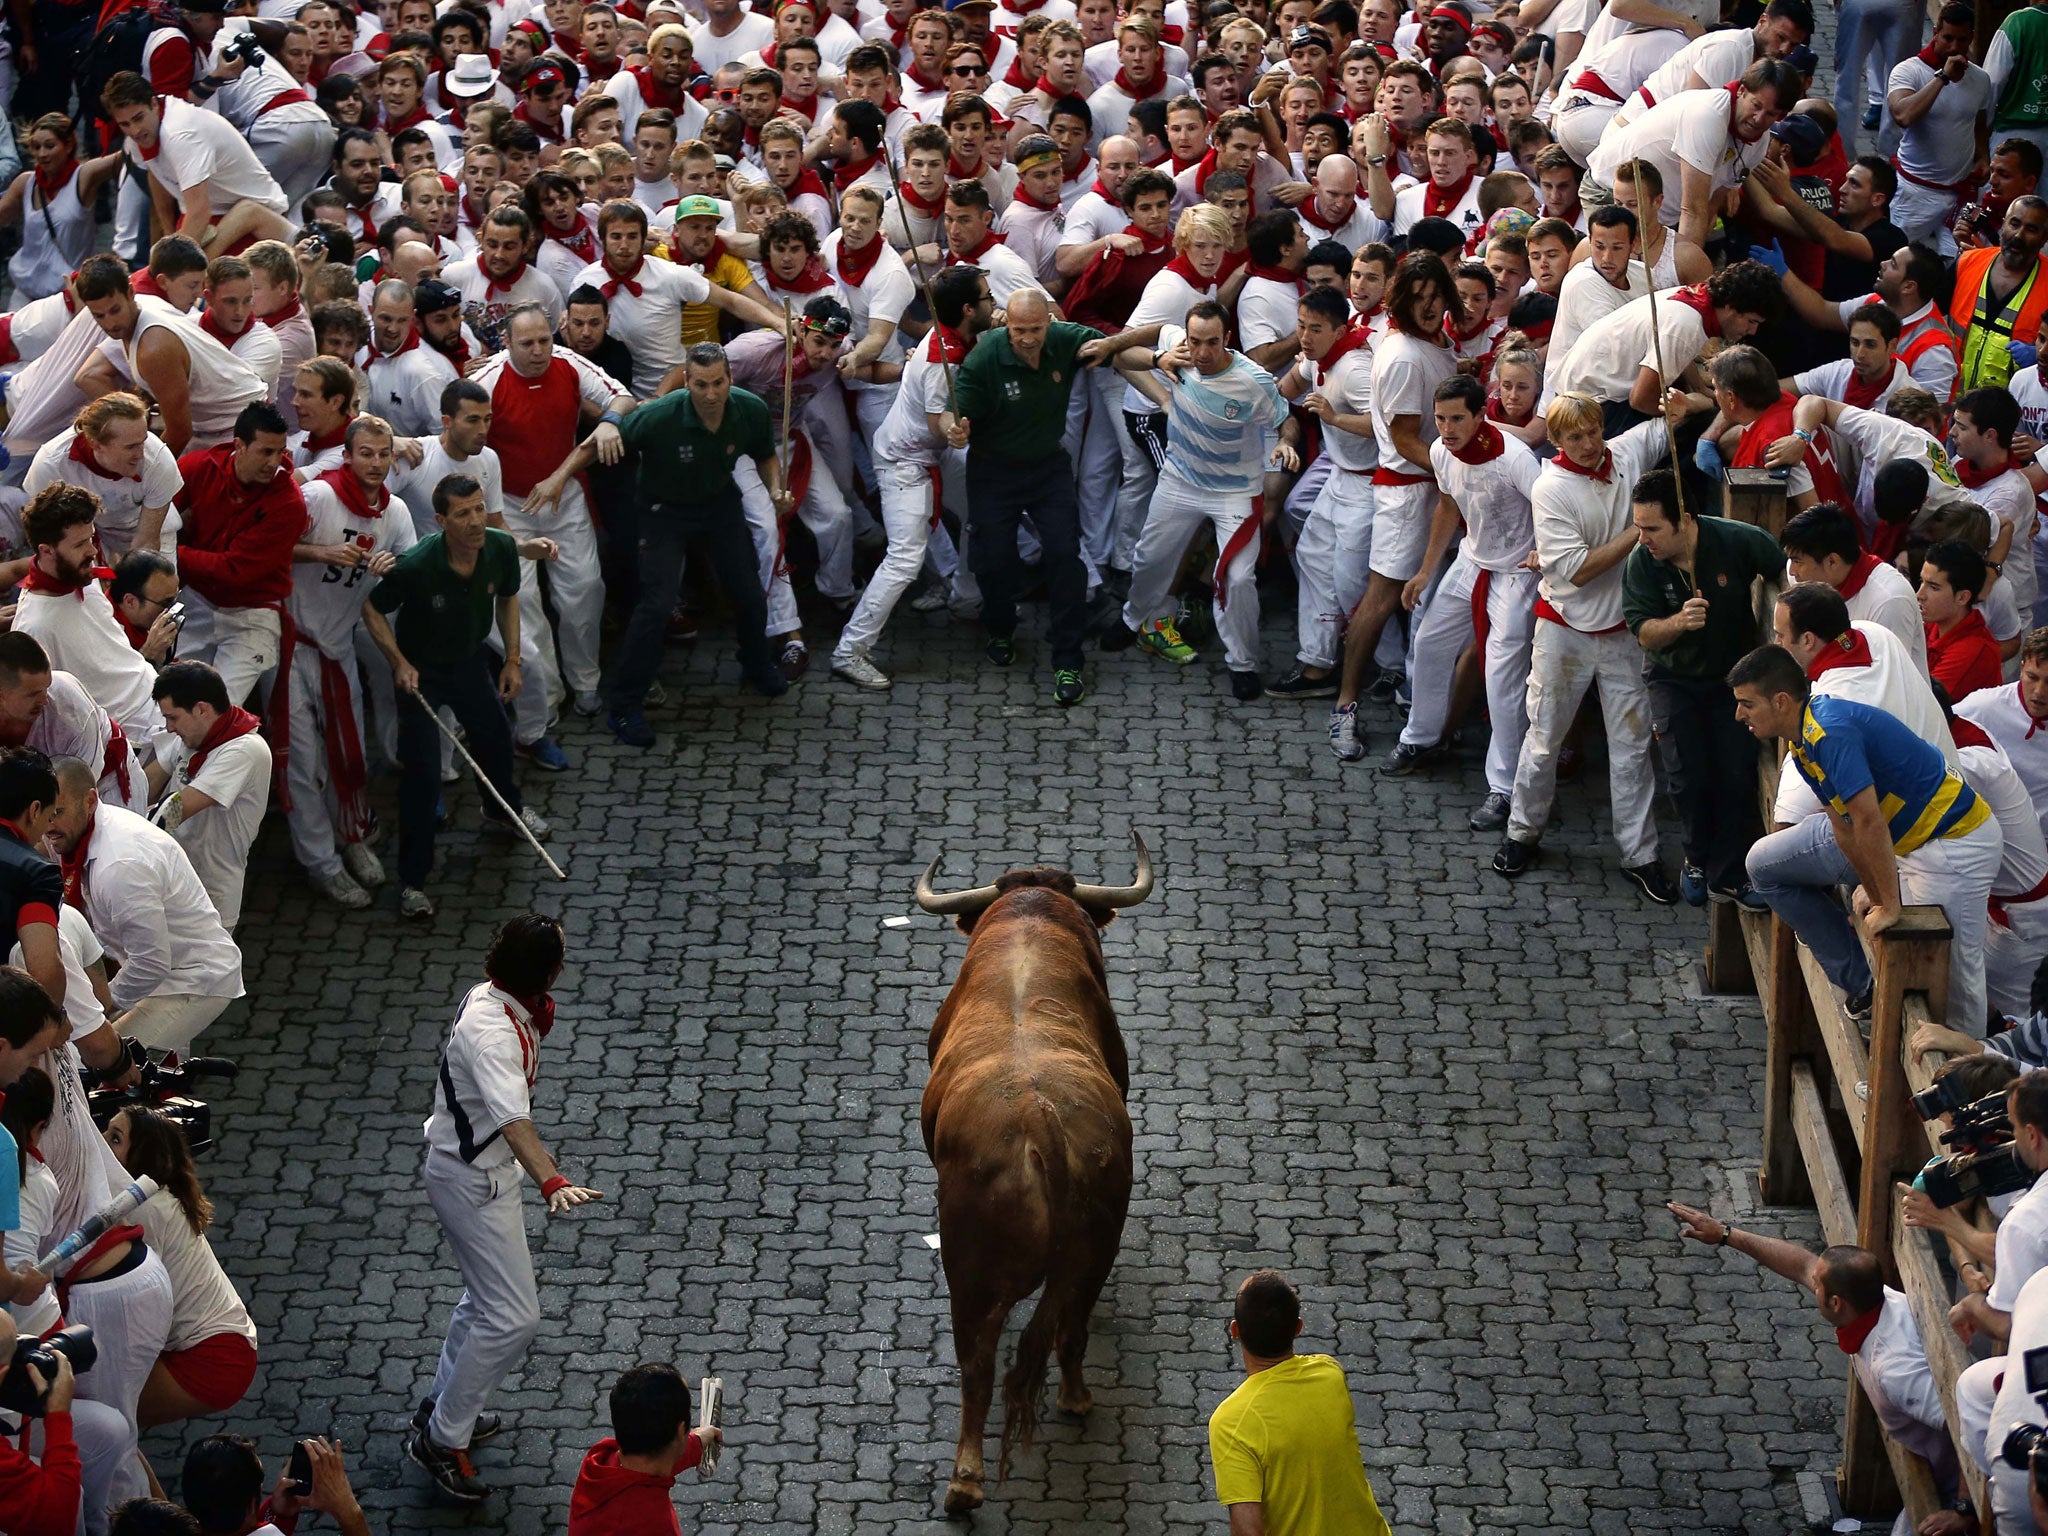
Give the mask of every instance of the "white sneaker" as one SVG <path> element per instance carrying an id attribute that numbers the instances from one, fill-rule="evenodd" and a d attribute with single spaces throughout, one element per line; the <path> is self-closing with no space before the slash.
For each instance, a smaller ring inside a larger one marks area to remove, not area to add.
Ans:
<path id="1" fill-rule="evenodd" d="M 866 655 L 858 654 L 843 657 L 835 654 L 831 663 L 832 673 L 863 689 L 874 691 L 887 691 L 891 686 L 891 679 L 878 668 Z"/>
<path id="2" fill-rule="evenodd" d="M 367 842 L 343 844 L 340 853 L 344 866 L 355 882 L 367 890 L 384 884 L 387 876 L 379 858 Z"/>
<path id="3" fill-rule="evenodd" d="M 366 909 L 372 902 L 371 894 L 344 871 L 327 876 L 314 876 L 311 883 L 318 892 L 341 907 L 352 910 Z"/>
<path id="4" fill-rule="evenodd" d="M 529 808 L 520 812 L 520 819 L 536 840 L 544 842 L 551 837 L 551 826 L 543 817 Z M 484 826 L 508 836 L 518 836 L 514 824 L 501 814 L 494 811 L 482 817 Z"/>
<path id="5" fill-rule="evenodd" d="M 932 582 L 910 599 L 909 605 L 914 612 L 925 614 L 937 612 L 949 607 L 952 600 L 944 582 Z"/>
<path id="6" fill-rule="evenodd" d="M 1328 734 L 1333 753 L 1342 761 L 1356 761 L 1362 759 L 1366 751 L 1366 746 L 1358 726 L 1355 703 L 1333 708 L 1329 717 Z"/>
<path id="7" fill-rule="evenodd" d="M 435 913 L 434 904 L 422 889 L 408 887 L 401 890 L 399 902 L 399 912 L 402 917 L 413 919 L 431 918 Z"/>
<path id="8" fill-rule="evenodd" d="M 665 706 L 669 701 L 665 686 L 659 681 L 650 682 L 645 696 L 644 703 L 647 707 Z"/>
<path id="9" fill-rule="evenodd" d="M 600 696 L 595 690 L 576 693 L 573 704 L 574 710 L 578 715 L 588 718 L 597 716 L 603 709 L 603 704 Z"/>

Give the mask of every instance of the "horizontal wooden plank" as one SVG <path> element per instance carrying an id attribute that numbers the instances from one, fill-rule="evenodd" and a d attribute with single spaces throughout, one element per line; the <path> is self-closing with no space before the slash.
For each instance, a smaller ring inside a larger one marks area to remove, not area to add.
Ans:
<path id="1" fill-rule="evenodd" d="M 1798 952 L 1813 1011 L 1826 1047 L 1838 1090 L 1861 1153 L 1865 1135 L 1866 1103 L 1857 1088 L 1868 1083 L 1868 1050 L 1859 1030 L 1845 1015 L 1826 976 L 1810 951 L 1802 945 Z"/>
<path id="2" fill-rule="evenodd" d="M 1855 1244 L 1857 1223 L 1853 1194 L 1834 1146 L 1827 1118 L 1825 1102 L 1811 1067 L 1802 1060 L 1792 1064 L 1792 1118 L 1824 1231 L 1830 1245 Z"/>

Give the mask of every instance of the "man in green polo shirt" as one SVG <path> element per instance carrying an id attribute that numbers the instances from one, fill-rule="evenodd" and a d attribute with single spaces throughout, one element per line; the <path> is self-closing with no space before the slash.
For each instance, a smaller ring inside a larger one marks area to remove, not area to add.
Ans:
<path id="1" fill-rule="evenodd" d="M 2027 139 L 2048 156 L 2048 0 L 2034 0 L 2031 4 L 2014 9 L 2001 23 L 1986 52 L 1983 63 L 1997 93 L 1990 136 L 1997 142 L 2012 136 Z"/>
<path id="2" fill-rule="evenodd" d="M 1744 870 L 1748 848 L 1760 832 L 1756 786 L 1757 745 L 1735 716 L 1733 696 L 1724 679 L 1733 664 L 1761 642 L 1751 582 L 1782 577 L 1787 557 L 1772 535 L 1750 525 L 1719 517 L 1696 517 L 1690 506 L 1680 509 L 1673 472 L 1661 468 L 1642 475 L 1632 494 L 1634 523 L 1640 543 L 1623 565 L 1623 619 L 1647 654 L 1653 727 L 1669 782 L 1686 824 L 1680 890 L 1692 905 L 1704 906 L 1710 893 L 1759 907 Z"/>
<path id="3" fill-rule="evenodd" d="M 999 667 L 1015 661 L 1016 604 L 1023 573 L 1016 535 L 1022 514 L 1028 513 L 1044 549 L 1042 567 L 1050 592 L 1049 634 L 1057 703 L 1071 706 L 1085 696 L 1081 673 L 1087 624 L 1087 578 L 1080 551 L 1080 516 L 1073 468 L 1061 440 L 1078 371 L 1113 354 L 1117 344 L 1090 327 L 1052 320 L 1044 293 L 1027 289 L 1011 297 L 1006 328 L 987 332 L 957 371 L 954 382 L 958 421 L 970 431 L 967 468 L 970 517 L 969 564 L 981 588 L 983 622 L 990 636 L 986 654 Z"/>
<path id="4" fill-rule="evenodd" d="M 362 609 L 365 627 L 393 669 L 396 692 L 416 696 L 398 708 L 401 916 L 426 918 L 435 911 L 423 888 L 432 869 L 440 786 L 441 738 L 432 711 L 450 708 L 468 735 L 466 745 L 499 793 L 537 838 L 546 838 L 551 830 L 542 818 L 525 807 L 514 776 L 512 734 L 505 706 L 522 690 L 519 636 L 520 558 L 553 559 L 557 547 L 548 539 L 518 540 L 506 530 L 489 527 L 483 489 L 476 479 L 456 473 L 441 480 L 432 496 L 440 531 L 416 542 L 374 588 Z M 486 643 L 496 623 L 505 657 L 494 673 Z M 494 804 L 484 812 L 484 825 L 517 832 Z"/>

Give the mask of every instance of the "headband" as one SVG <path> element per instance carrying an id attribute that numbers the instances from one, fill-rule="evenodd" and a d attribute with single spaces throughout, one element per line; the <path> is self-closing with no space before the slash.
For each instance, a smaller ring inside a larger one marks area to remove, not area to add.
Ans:
<path id="1" fill-rule="evenodd" d="M 1438 5 L 1429 12 L 1429 20 L 1443 19 L 1454 24 L 1468 37 L 1472 35 L 1474 24 L 1470 18 L 1459 11 L 1448 6 Z"/>

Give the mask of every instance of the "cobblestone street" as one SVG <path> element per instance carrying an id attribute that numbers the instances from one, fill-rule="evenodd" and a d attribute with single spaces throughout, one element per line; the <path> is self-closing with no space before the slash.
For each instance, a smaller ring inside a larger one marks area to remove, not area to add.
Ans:
<path id="1" fill-rule="evenodd" d="M 646 1357 L 726 1378 L 730 1447 L 715 1477 L 680 1481 L 686 1531 L 936 1533 L 958 1402 L 929 1168 L 917 1132 L 926 1033 L 966 942 L 909 900 L 916 873 L 942 843 L 956 884 L 1043 859 L 1105 882 L 1128 880 L 1133 827 L 1155 850 L 1159 893 L 1107 930 L 1109 973 L 1133 1062 L 1137 1195 L 1088 1354 L 1097 1407 L 1086 1425 L 1056 1421 L 975 1522 L 982 1533 L 1221 1531 L 1208 1480 L 1205 1416 L 1239 1378 L 1226 1339 L 1229 1292 L 1250 1267 L 1282 1266 L 1305 1291 L 1305 1348 L 1335 1353 L 1349 1368 L 1370 1475 L 1397 1532 L 1783 1532 L 1798 1519 L 1797 1471 L 1832 1467 L 1844 1372 L 1806 1296 L 1714 1251 L 1682 1251 L 1660 1202 L 1675 1195 L 1800 1241 L 1818 1240 L 1811 1212 L 1750 1213 L 1763 1030 L 1755 1004 L 1701 998 L 1694 975 L 1702 917 L 1650 907 L 1621 881 L 1606 833 L 1604 773 L 1565 793 L 1545 864 L 1513 890 L 1481 867 L 1492 845 L 1464 825 L 1484 789 L 1476 756 L 1398 784 L 1331 759 L 1318 703 L 1231 704 L 1217 655 L 1179 672 L 1136 652 L 1099 660 L 1082 707 L 1051 707 L 1034 609 L 1014 673 L 986 670 L 976 629 L 900 613 L 884 656 L 897 690 L 865 696 L 816 671 L 780 703 L 739 695 L 711 643 L 671 651 L 660 747 L 640 755 L 577 723 L 564 727 L 574 771 L 526 779 L 571 876 L 558 886 L 523 848 L 479 839 L 474 786 L 454 787 L 431 929 L 400 928 L 388 887 L 372 912 L 347 915 L 313 897 L 273 823 L 261 844 L 242 932 L 251 998 L 202 1041 L 244 1071 L 216 1100 L 222 1146 L 202 1166 L 221 1213 L 214 1240 L 264 1334 L 258 1386 L 226 1426 L 254 1435 L 275 1476 L 293 1434 L 338 1433 L 379 1529 L 560 1532 L 579 1456 L 603 1432 L 609 1379 Z M 529 1197 L 546 1322 L 479 1468 L 499 1491 L 480 1513 L 437 1507 L 397 1433 L 428 1380 L 458 1282 L 418 1181 L 437 1047 L 495 922 L 530 905 L 567 921 L 573 953 L 537 1094 L 540 1129 L 570 1172 L 608 1192 L 595 1214 L 544 1220 Z M 169 1480 L 184 1442 L 160 1432 L 145 1445 Z M 1293 617 L 1268 608 L 1267 659 L 1279 661 Z M 1371 704 L 1374 759 L 1392 743 L 1396 716 Z"/>

